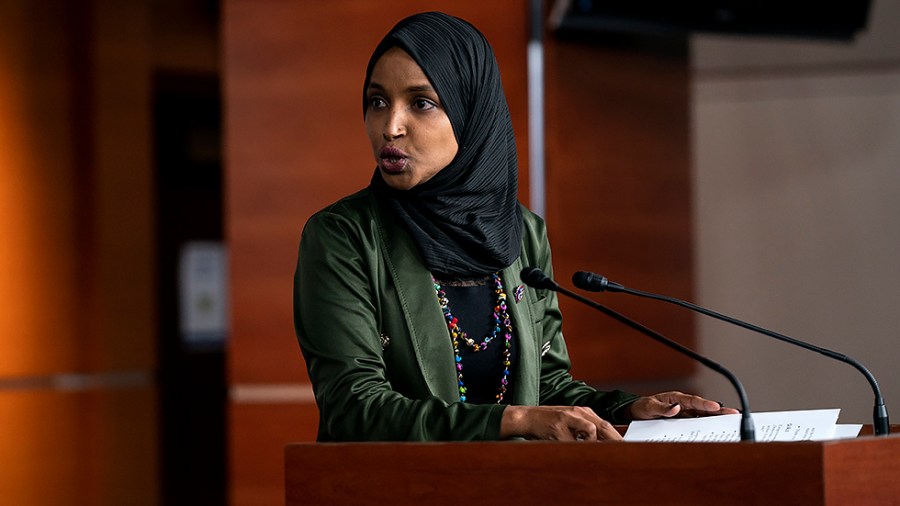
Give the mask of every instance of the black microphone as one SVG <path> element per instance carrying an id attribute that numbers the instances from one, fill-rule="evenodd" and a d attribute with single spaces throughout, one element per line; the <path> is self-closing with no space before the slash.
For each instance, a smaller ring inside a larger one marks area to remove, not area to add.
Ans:
<path id="1" fill-rule="evenodd" d="M 620 292 L 661 301 L 684 307 L 714 318 L 739 326 L 829 357 L 851 365 L 863 374 L 868 381 L 874 393 L 875 399 L 873 418 L 874 435 L 890 435 L 890 427 L 888 413 L 879 387 L 876 380 L 869 370 L 859 362 L 852 358 L 840 353 L 817 346 L 737 319 L 716 312 L 676 298 L 650 293 L 628 288 L 620 284 L 610 281 L 604 276 L 585 271 L 581 271 L 574 274 L 572 279 L 574 286 L 588 291 L 601 292 Z"/>
<path id="2" fill-rule="evenodd" d="M 615 311 L 561 287 L 540 269 L 535 267 L 524 267 L 520 274 L 522 280 L 528 285 L 534 288 L 551 290 L 565 295 L 598 310 L 631 328 L 638 331 L 662 344 L 699 362 L 711 369 L 725 376 L 732 384 L 736 390 L 740 400 L 742 414 L 740 428 L 740 440 L 745 441 L 755 441 L 755 430 L 745 390 L 742 384 L 733 373 L 721 365 L 709 359 L 647 327 Z"/>

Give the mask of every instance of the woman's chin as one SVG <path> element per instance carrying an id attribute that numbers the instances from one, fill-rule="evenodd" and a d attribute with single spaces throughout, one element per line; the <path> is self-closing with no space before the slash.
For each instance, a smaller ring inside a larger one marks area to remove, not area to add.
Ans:
<path id="1" fill-rule="evenodd" d="M 382 178 L 386 185 L 396 190 L 407 190 L 415 186 L 415 183 L 407 172 L 393 173 L 381 169 L 380 172 Z"/>

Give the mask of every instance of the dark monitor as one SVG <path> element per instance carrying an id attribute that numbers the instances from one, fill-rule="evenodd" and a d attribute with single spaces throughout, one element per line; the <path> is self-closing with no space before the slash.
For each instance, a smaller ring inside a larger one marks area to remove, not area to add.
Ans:
<path id="1" fill-rule="evenodd" d="M 614 33 L 679 34 L 698 32 L 768 36 L 849 40 L 866 27 L 871 0 L 835 0 L 830 2 L 802 0 L 689 0 L 685 1 L 665 0 L 555 0 L 551 11 L 550 24 L 557 34 Z"/>

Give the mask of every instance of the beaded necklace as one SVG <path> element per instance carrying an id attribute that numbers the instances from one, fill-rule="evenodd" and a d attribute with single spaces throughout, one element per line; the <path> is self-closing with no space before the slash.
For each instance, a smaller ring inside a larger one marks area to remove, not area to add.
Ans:
<path id="1" fill-rule="evenodd" d="M 504 368 L 496 401 L 499 405 L 502 401 L 507 390 L 510 362 L 510 351 L 512 335 L 511 321 L 507 312 L 506 295 L 503 289 L 502 281 L 498 273 L 494 273 L 492 277 L 497 297 L 493 311 L 494 323 L 494 328 L 491 334 L 487 336 L 479 343 L 472 339 L 459 327 L 457 318 L 453 316 L 450 310 L 447 296 L 440 283 L 433 277 L 432 278 L 439 302 L 447 324 L 454 350 L 457 374 L 460 402 L 466 402 L 466 389 L 463 379 L 463 368 L 459 345 L 460 340 L 474 352 L 486 350 L 490 342 L 500 335 L 504 335 L 504 347 L 502 361 Z"/>

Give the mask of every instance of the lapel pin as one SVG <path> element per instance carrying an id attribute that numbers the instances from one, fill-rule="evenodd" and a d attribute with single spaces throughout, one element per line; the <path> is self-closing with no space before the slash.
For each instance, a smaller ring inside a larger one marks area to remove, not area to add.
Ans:
<path id="1" fill-rule="evenodd" d="M 525 295 L 525 286 L 526 285 L 522 284 L 515 288 L 514 297 L 516 303 L 520 302 L 524 297 Z"/>

